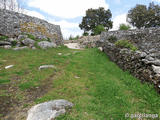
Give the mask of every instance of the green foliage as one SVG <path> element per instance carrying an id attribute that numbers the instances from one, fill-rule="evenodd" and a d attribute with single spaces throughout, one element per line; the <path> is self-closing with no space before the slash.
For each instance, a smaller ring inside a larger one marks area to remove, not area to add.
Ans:
<path id="1" fill-rule="evenodd" d="M 2 79 L 4 80 L 0 79 L 0 85 L 3 84 L 11 82 L 9 81 L 11 80 L 6 80 Z"/>
<path id="2" fill-rule="evenodd" d="M 17 45 L 17 41 L 15 40 L 13 41 L 11 41 L 12 46 L 16 46 Z"/>
<path id="3" fill-rule="evenodd" d="M 31 40 L 36 40 L 35 36 L 31 34 L 27 34 L 28 38 L 33 39 Z"/>
<path id="4" fill-rule="evenodd" d="M 83 30 L 85 31 L 83 32 L 90 32 L 94 33 L 94 29 L 99 25 L 105 26 L 104 27 L 106 31 L 107 31 L 112 28 L 112 23 L 111 19 L 112 15 L 111 11 L 109 10 L 110 9 L 106 10 L 102 7 L 98 8 L 100 9 L 92 9 L 92 8 L 87 10 L 86 12 L 86 16 L 84 17 L 83 18 L 81 24 L 79 24 L 79 27 Z"/>
<path id="5" fill-rule="evenodd" d="M 117 40 L 119 41 L 115 42 L 115 45 L 122 48 L 128 48 L 133 51 L 139 50 L 138 49 L 138 48 L 132 44 L 129 40 Z"/>
<path id="6" fill-rule="evenodd" d="M 80 38 L 78 34 L 76 37 L 72 37 L 72 35 L 70 35 L 69 40 L 78 40 Z"/>
<path id="7" fill-rule="evenodd" d="M 88 32 L 84 32 L 83 35 L 84 36 L 88 36 L 90 34 Z"/>
<path id="8" fill-rule="evenodd" d="M 102 33 L 101 32 L 105 31 L 105 29 L 103 25 L 99 25 L 97 26 L 93 29 L 93 33 L 94 35 L 98 35 Z"/>
<path id="9" fill-rule="evenodd" d="M 137 6 L 128 11 L 127 20 L 127 21 L 135 27 L 140 28 L 138 29 L 142 28 L 157 27 L 159 27 L 160 25 L 160 7 L 159 5 L 155 5 L 153 2 L 149 4 L 148 9 L 146 5 L 135 5 Z"/>
<path id="10" fill-rule="evenodd" d="M 8 36 L 1 36 L 0 34 L 0 40 L 4 40 L 8 39 Z"/>
<path id="11" fill-rule="evenodd" d="M 114 43 L 118 40 L 117 37 L 112 35 L 112 37 L 111 35 L 108 39 L 109 42 Z"/>
<path id="12" fill-rule="evenodd" d="M 131 27 L 128 25 L 124 24 L 120 24 L 119 29 L 120 30 L 129 30 Z"/>

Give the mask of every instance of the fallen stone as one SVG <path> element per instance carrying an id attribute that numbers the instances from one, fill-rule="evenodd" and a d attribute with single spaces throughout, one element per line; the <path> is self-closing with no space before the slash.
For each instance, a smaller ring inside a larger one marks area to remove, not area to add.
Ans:
<path id="1" fill-rule="evenodd" d="M 49 68 L 57 68 L 53 65 L 43 65 L 39 67 L 39 70 Z"/>
<path id="2" fill-rule="evenodd" d="M 43 49 L 51 48 L 55 48 L 57 45 L 55 43 L 46 41 L 42 41 L 38 43 L 38 46 Z"/>
<path id="3" fill-rule="evenodd" d="M 80 47 L 78 43 L 69 43 L 67 44 L 63 44 L 66 46 L 71 49 L 80 49 Z"/>
<path id="4" fill-rule="evenodd" d="M 6 66 L 5 69 L 8 69 L 13 67 L 15 65 L 8 65 L 10 66 Z"/>
<path id="5" fill-rule="evenodd" d="M 76 79 L 79 79 L 81 77 L 75 76 Z"/>
<path id="6" fill-rule="evenodd" d="M 27 120 L 52 120 L 60 115 L 65 113 L 67 111 L 64 109 L 69 109 L 73 107 L 73 105 L 70 101 L 69 103 L 67 100 L 60 99 L 62 100 L 56 100 L 43 103 L 33 106 L 28 112 L 28 115 Z"/>
<path id="7" fill-rule="evenodd" d="M 27 38 L 23 40 L 22 43 L 26 46 L 34 46 L 35 41 L 29 38 Z"/>
<path id="8" fill-rule="evenodd" d="M 29 47 L 25 46 L 23 47 L 18 47 L 12 49 L 14 50 L 20 50 L 28 48 Z"/>

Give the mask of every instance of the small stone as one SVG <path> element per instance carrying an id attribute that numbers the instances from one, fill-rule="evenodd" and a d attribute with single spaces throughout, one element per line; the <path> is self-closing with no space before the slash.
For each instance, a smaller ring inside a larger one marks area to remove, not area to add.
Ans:
<path id="1" fill-rule="evenodd" d="M 75 76 L 76 79 L 79 79 L 81 77 Z"/>
<path id="2" fill-rule="evenodd" d="M 58 53 L 58 55 L 62 55 L 62 53 Z"/>
<path id="3" fill-rule="evenodd" d="M 53 65 L 43 65 L 39 67 L 39 70 L 49 68 L 57 68 Z"/>
<path id="4" fill-rule="evenodd" d="M 6 66 L 5 69 L 8 69 L 14 66 L 15 65 L 8 65 L 10 66 Z"/>

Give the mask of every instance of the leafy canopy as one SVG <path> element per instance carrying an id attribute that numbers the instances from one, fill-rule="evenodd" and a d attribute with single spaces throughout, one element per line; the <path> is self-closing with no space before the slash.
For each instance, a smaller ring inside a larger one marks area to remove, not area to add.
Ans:
<path id="1" fill-rule="evenodd" d="M 143 28 L 156 27 L 160 27 L 160 7 L 159 5 L 155 5 L 153 1 L 152 3 L 150 3 L 148 7 L 145 5 L 136 5 L 136 7 L 131 9 L 131 10 L 128 11 L 127 20 L 127 21 L 135 27 L 139 28 L 137 29 Z"/>
<path id="2" fill-rule="evenodd" d="M 110 10 L 108 10 L 110 9 L 106 10 L 102 7 L 98 8 L 100 9 L 92 9 L 92 8 L 87 10 L 86 12 L 86 16 L 83 17 L 82 21 L 79 25 L 79 26 L 83 31 L 84 29 L 84 33 L 88 32 L 88 33 L 90 32 L 94 34 L 96 27 L 99 25 L 103 26 L 106 31 L 107 31 L 112 28 L 112 23 L 111 19 L 112 15 Z"/>
<path id="3" fill-rule="evenodd" d="M 131 27 L 128 25 L 124 24 L 120 24 L 119 29 L 120 30 L 129 30 Z"/>

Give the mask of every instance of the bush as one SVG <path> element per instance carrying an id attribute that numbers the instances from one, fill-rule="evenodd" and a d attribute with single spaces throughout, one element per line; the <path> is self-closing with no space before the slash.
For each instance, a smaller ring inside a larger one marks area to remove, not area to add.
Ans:
<path id="1" fill-rule="evenodd" d="M 131 43 L 130 42 L 129 40 L 119 40 L 114 44 L 117 46 L 123 48 L 128 48 L 133 51 L 135 51 L 139 49 Z"/>
<path id="2" fill-rule="evenodd" d="M 78 40 L 80 38 L 78 34 L 76 37 L 72 37 L 72 35 L 70 35 L 69 40 Z"/>
<path id="3" fill-rule="evenodd" d="M 88 36 L 90 34 L 86 32 L 85 33 L 84 31 L 83 36 Z"/>
<path id="4" fill-rule="evenodd" d="M 17 45 L 17 41 L 13 40 L 15 41 L 11 41 L 12 46 L 16 46 Z"/>
<path id="5" fill-rule="evenodd" d="M 108 39 L 109 42 L 114 43 L 118 40 L 117 37 L 112 35 L 112 37 L 111 35 Z"/>
<path id="6" fill-rule="evenodd" d="M 93 35 L 97 35 L 101 34 L 101 32 L 105 31 L 105 29 L 103 25 L 99 25 L 95 27 L 93 31 Z"/>
<path id="7" fill-rule="evenodd" d="M 27 34 L 28 38 L 33 39 L 31 40 L 36 40 L 35 36 L 34 36 L 31 34 Z"/>
<path id="8" fill-rule="evenodd" d="M 6 36 L 0 36 L 0 40 L 5 40 L 9 37 Z"/>
<path id="9" fill-rule="evenodd" d="M 119 29 L 120 30 L 129 30 L 131 27 L 128 25 L 124 24 L 120 24 Z"/>

